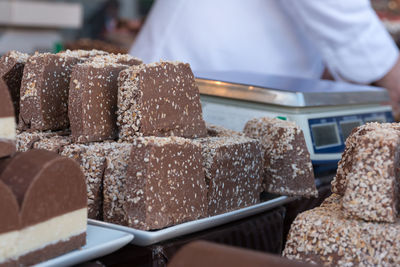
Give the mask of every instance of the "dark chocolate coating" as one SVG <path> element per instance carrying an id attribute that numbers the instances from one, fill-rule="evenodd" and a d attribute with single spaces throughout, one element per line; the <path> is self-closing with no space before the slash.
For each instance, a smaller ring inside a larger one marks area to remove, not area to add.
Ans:
<path id="1" fill-rule="evenodd" d="M 0 178 L 13 192 L 20 207 L 21 227 L 24 227 L 38 223 L 65 213 L 67 213 L 87 206 L 85 179 L 77 163 L 70 159 L 60 156 L 55 153 L 43 150 L 30 150 L 30 151 L 16 155 L 5 168 L 1 174 Z"/>
<path id="2" fill-rule="evenodd" d="M 12 191 L 1 181 L 0 182 L 0 234 L 11 231 L 20 229 L 19 208 L 18 203 Z"/>

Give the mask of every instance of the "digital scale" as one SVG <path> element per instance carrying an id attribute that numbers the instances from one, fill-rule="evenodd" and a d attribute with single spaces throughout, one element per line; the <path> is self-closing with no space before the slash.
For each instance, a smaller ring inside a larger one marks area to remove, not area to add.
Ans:
<path id="1" fill-rule="evenodd" d="M 337 162 L 340 158 L 345 146 L 345 140 L 354 128 L 368 122 L 393 122 L 392 110 L 390 105 L 384 103 L 389 101 L 389 95 L 385 89 L 377 87 L 351 84 L 347 83 L 280 76 L 237 72 L 195 72 L 196 82 L 199 88 L 205 121 L 226 127 L 233 130 L 242 131 L 246 122 L 254 117 L 277 117 L 295 122 L 303 130 L 306 142 L 314 167 L 329 166 L 336 168 Z"/>

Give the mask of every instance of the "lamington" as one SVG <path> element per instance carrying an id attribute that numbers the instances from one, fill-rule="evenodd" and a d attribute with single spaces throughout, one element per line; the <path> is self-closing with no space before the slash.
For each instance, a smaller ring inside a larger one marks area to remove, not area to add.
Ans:
<path id="1" fill-rule="evenodd" d="M 20 90 L 24 67 L 30 55 L 15 51 L 10 51 L 3 55 L 0 59 L 0 80 L 3 79 L 6 84 L 11 96 L 13 102 L 16 119 L 19 115 L 20 95 Z"/>
<path id="2" fill-rule="evenodd" d="M 243 129 L 246 136 L 260 140 L 264 148 L 264 159 L 265 157 L 263 187 L 267 192 L 279 194 L 295 196 L 316 197 L 318 194 L 315 184 L 314 175 L 309 153 L 307 149 L 303 133 L 301 129 L 293 122 L 272 118 L 262 117 L 264 118 L 256 118 L 248 121 Z"/>
<path id="3" fill-rule="evenodd" d="M 356 148 L 359 143 L 358 139 L 365 135 L 366 133 L 380 129 L 392 129 L 400 131 L 400 127 L 398 123 L 379 123 L 374 122 L 370 123 L 367 123 L 354 129 L 346 140 L 345 145 L 345 149 L 340 160 L 338 164 L 337 172 L 332 182 L 332 192 L 343 196 L 346 190 L 347 182 L 347 178 L 349 174 L 353 168 L 353 159 Z"/>
<path id="4" fill-rule="evenodd" d="M 346 188 L 342 199 L 343 214 L 351 218 L 356 218 L 374 222 L 395 222 L 399 205 L 398 189 L 399 185 L 399 170 L 400 132 L 387 124 L 385 125 L 374 125 L 374 130 L 367 131 L 362 135 L 358 135 L 356 143 L 352 149 L 352 166 L 346 177 Z M 367 127 L 372 128 L 372 124 Z"/>
<path id="5" fill-rule="evenodd" d="M 126 167 L 120 166 L 115 167 L 114 162 L 121 162 L 126 160 L 125 151 L 121 155 L 122 161 L 116 157 L 110 163 L 114 168 L 105 173 L 105 183 L 104 194 L 105 204 L 107 198 L 116 203 L 107 206 L 118 207 L 112 211 L 104 209 L 104 221 L 116 223 L 142 230 L 160 229 L 165 227 L 200 218 L 206 216 L 206 189 L 204 173 L 202 163 L 201 147 L 192 143 L 190 140 L 178 137 L 139 137 L 134 139 L 127 163 L 126 175 L 121 175 Z M 116 175 L 110 176 L 113 170 L 117 170 Z"/>
<path id="6" fill-rule="evenodd" d="M 2 200 L 7 201 L 5 205 L 1 200 L 2 209 L 6 205 L 9 212 L 7 216 L 3 216 L 0 224 L 2 229 L 8 229 L 0 235 L 0 244 L 5 244 L 6 250 L 2 249 L 0 255 L 0 264 L 13 264 L 19 266 L 31 265 L 81 247 L 86 243 L 87 209 L 85 183 L 83 175 L 75 161 L 60 156 L 55 153 L 42 150 L 31 150 L 16 155 L 10 160 L 0 175 L 1 183 L 0 187 Z M 3 223 L 13 223 L 15 224 L 5 228 Z M 18 215 L 16 219 L 15 215 L 17 206 Z M 7 186 L 10 190 L 5 189 L 3 185 Z"/>
<path id="7" fill-rule="evenodd" d="M 95 141 L 110 140 L 118 138 L 117 116 L 116 114 L 117 108 L 117 103 L 118 87 L 117 80 L 120 71 L 128 67 L 127 63 L 134 64 L 140 64 L 141 61 L 126 55 L 109 55 L 107 56 L 98 56 L 81 64 L 76 65 L 71 76 L 69 102 L 69 117 L 72 137 L 75 142 L 85 143 Z M 126 63 L 122 64 L 118 62 Z"/>
<path id="8" fill-rule="evenodd" d="M 121 72 L 118 79 L 118 107 L 117 112 L 118 116 L 119 138 L 124 141 L 131 141 L 137 136 L 177 136 L 189 138 L 204 137 L 208 134 L 203 120 L 198 87 L 196 86 L 194 77 L 189 64 L 177 62 L 169 62 L 165 61 L 156 63 L 133 66 Z"/>
<path id="9" fill-rule="evenodd" d="M 12 155 L 16 150 L 16 126 L 14 110 L 12 102 L 7 86 L 4 81 L 0 79 L 0 158 Z"/>
<path id="10" fill-rule="evenodd" d="M 259 203 L 262 190 L 263 168 L 263 150 L 262 146 L 258 140 L 253 139 L 242 136 L 226 136 L 222 137 L 211 137 L 196 139 L 193 142 L 202 146 L 203 165 L 205 172 L 207 191 L 208 215 L 211 216 L 227 212 Z"/>
<path id="11" fill-rule="evenodd" d="M 291 227 L 283 254 L 287 258 L 291 259 L 317 263 L 327 266 L 398 266 L 400 262 L 400 225 L 398 220 L 394 223 L 377 223 L 354 219 L 349 219 L 342 213 L 341 196 L 333 193 L 320 207 L 302 213 L 297 216 Z"/>
<path id="12" fill-rule="evenodd" d="M 212 137 L 220 137 L 229 136 L 227 137 L 236 136 L 245 136 L 243 132 L 233 131 L 235 130 L 228 129 L 224 127 L 207 122 L 206 121 L 207 136 Z"/>

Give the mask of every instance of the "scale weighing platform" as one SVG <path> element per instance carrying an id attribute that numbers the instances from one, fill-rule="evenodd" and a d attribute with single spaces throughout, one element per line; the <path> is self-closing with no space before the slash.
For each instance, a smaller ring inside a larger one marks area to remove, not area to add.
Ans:
<path id="1" fill-rule="evenodd" d="M 354 128 L 368 122 L 393 122 L 392 110 L 390 105 L 381 104 L 389 101 L 389 95 L 385 89 L 377 87 L 351 84 L 347 83 L 280 76 L 237 72 L 195 72 L 196 82 L 200 91 L 204 119 L 208 122 L 226 127 L 233 130 L 242 131 L 246 122 L 254 117 L 278 117 L 294 122 L 302 128 L 314 167 L 328 168 L 336 168 L 337 162 L 340 158 L 345 146 L 345 140 Z"/>

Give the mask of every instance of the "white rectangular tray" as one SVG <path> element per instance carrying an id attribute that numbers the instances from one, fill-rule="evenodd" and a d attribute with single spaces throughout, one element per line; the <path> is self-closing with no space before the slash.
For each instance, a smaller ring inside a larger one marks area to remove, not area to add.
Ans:
<path id="1" fill-rule="evenodd" d="M 251 206 L 237 210 L 214 216 L 187 222 L 156 231 L 145 231 L 110 223 L 89 219 L 88 222 L 89 224 L 101 226 L 130 233 L 135 236 L 131 243 L 140 246 L 146 246 L 185 235 L 217 226 L 251 216 L 287 203 L 295 199 L 290 197 L 282 196 L 267 201 Z"/>
<path id="2" fill-rule="evenodd" d="M 68 253 L 38 264 L 36 267 L 65 266 L 69 266 L 88 261 L 111 253 L 115 251 L 129 243 L 135 237 L 130 233 L 125 232 L 127 231 L 120 231 L 113 229 L 106 228 L 93 225 L 88 225 L 87 230 L 87 234 L 86 238 L 87 244 L 80 249 L 72 251 Z"/>

